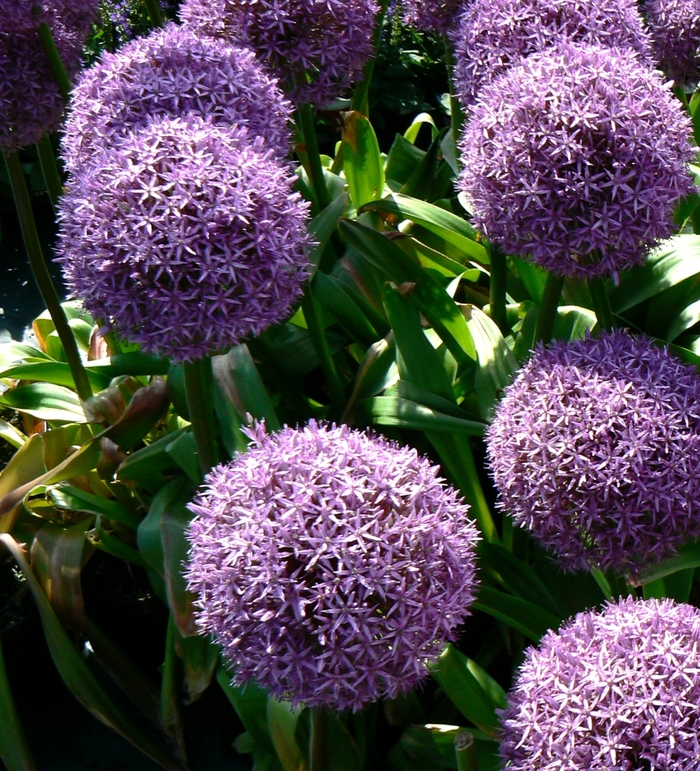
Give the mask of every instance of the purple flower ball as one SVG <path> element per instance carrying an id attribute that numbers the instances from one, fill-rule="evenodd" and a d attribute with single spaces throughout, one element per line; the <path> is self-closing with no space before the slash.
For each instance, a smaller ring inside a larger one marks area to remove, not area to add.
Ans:
<path id="1" fill-rule="evenodd" d="M 700 753 L 700 610 L 668 599 L 639 600 L 628 598 L 609 604 L 601 611 L 584 611 L 568 621 L 556 632 L 548 631 L 537 648 L 529 648 L 509 697 L 509 705 L 502 715 L 503 733 L 501 753 L 505 769 L 518 771 L 697 771 Z"/>
<path id="2" fill-rule="evenodd" d="M 297 103 L 310 102 L 320 107 L 344 94 L 352 83 L 361 78 L 363 66 L 373 53 L 373 38 L 379 7 L 375 0 L 185 0 L 181 8 L 181 18 L 198 33 L 222 37 L 238 44 L 250 46 L 278 77 L 283 88 Z"/>
<path id="3" fill-rule="evenodd" d="M 258 139 L 251 140 L 245 130 L 223 129 L 191 116 L 180 119 L 160 119 L 123 140 L 120 146 L 103 152 L 78 170 L 60 204 L 59 257 L 70 292 L 82 300 L 90 313 L 123 337 L 142 346 L 145 351 L 171 356 L 175 361 L 189 361 L 228 348 L 288 317 L 309 274 L 307 221 L 308 205 L 292 189 L 296 178 Z"/>
<path id="4" fill-rule="evenodd" d="M 83 72 L 73 92 L 65 126 L 62 148 L 67 167 L 74 170 L 92 158 L 103 149 L 120 143 L 131 130 L 144 126 L 154 116 L 177 117 L 190 113 L 201 116 L 217 126 L 246 126 L 250 133 L 262 136 L 267 144 L 283 157 L 288 154 L 290 142 L 289 120 L 293 109 L 277 87 L 277 82 L 266 73 L 251 51 L 231 46 L 219 40 L 199 37 L 190 30 L 171 25 L 131 42 L 115 54 L 105 53 L 97 65 Z"/>
<path id="5" fill-rule="evenodd" d="M 238 686 L 254 680 L 276 697 L 334 710 L 355 710 L 382 697 L 393 698 L 414 688 L 426 675 L 424 664 L 436 657 L 446 641 L 453 640 L 474 598 L 477 531 L 459 494 L 438 476 L 440 470 L 410 448 L 343 426 L 320 425 L 312 421 L 304 428 L 287 428 L 269 436 L 261 425 L 248 433 L 254 442 L 248 452 L 213 470 L 190 508 L 196 515 L 188 532 L 191 548 L 186 575 L 189 589 L 197 595 L 197 625 L 220 646 Z"/>
<path id="6" fill-rule="evenodd" d="M 487 455 L 502 508 L 554 553 L 560 566 L 570 571 L 596 566 L 603 570 L 613 568 L 632 577 L 671 554 L 685 541 L 700 535 L 700 374 L 646 337 L 615 331 L 590 338 L 538 348 L 505 392 L 487 434 Z"/>
<path id="7" fill-rule="evenodd" d="M 401 7 L 402 18 L 405 23 L 421 30 L 435 31 L 444 34 L 451 30 L 457 21 L 459 12 L 469 0 L 401 0 Z"/>
<path id="8" fill-rule="evenodd" d="M 674 80 L 677 86 L 695 88 L 700 80 L 700 0 L 646 0 L 645 11 L 655 53 L 665 74 Z"/>
<path id="9" fill-rule="evenodd" d="M 39 36 L 39 26 L 43 21 L 51 28 L 60 56 L 70 77 L 79 69 L 82 50 L 93 21 L 96 17 L 99 0 L 0 0 L 0 149 L 11 152 L 36 142 L 46 133 L 57 129 L 65 105 Z"/>
<path id="10" fill-rule="evenodd" d="M 564 44 L 558 49 L 531 56 L 487 86 L 475 108 L 460 144 L 464 169 L 458 184 L 467 197 L 476 225 L 507 252 L 531 258 L 533 262 L 559 275 L 580 278 L 612 274 L 643 261 L 649 250 L 675 231 L 671 212 L 680 198 L 693 190 L 687 164 L 695 155 L 689 118 L 657 73 L 638 62 L 628 51 Z"/>
<path id="11" fill-rule="evenodd" d="M 452 31 L 455 55 L 454 81 L 457 95 L 466 107 L 471 106 L 478 98 L 483 87 L 509 68 L 533 53 L 541 52 L 565 41 L 587 44 L 596 44 L 602 47 L 626 49 L 637 53 L 645 64 L 651 64 L 653 60 L 650 38 L 635 0 L 470 0 Z"/>

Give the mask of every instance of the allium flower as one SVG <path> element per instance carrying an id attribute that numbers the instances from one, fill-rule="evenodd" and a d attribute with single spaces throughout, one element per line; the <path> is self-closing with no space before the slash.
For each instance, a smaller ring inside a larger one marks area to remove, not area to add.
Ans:
<path id="1" fill-rule="evenodd" d="M 51 29 L 63 62 L 70 76 L 76 73 L 80 63 L 81 52 L 99 4 L 98 0 L 0 0 L 0 149 L 14 151 L 39 140 L 43 134 L 58 128 L 64 103 L 38 34 L 40 24 L 45 21 Z"/>
<path id="2" fill-rule="evenodd" d="M 294 175 L 258 139 L 251 141 L 244 130 L 222 129 L 192 116 L 181 119 L 161 119 L 126 138 L 119 147 L 107 150 L 79 169 L 61 203 L 59 252 L 68 286 L 94 316 L 145 349 L 186 361 L 227 348 L 287 317 L 308 275 L 306 218 L 309 206 L 293 191 Z"/>
<path id="3" fill-rule="evenodd" d="M 313 422 L 301 429 L 288 428 L 269 436 L 261 425 L 248 433 L 254 441 L 248 452 L 213 470 L 206 478 L 206 487 L 189 507 L 196 514 L 187 536 L 192 544 L 186 573 L 189 589 L 198 595 L 198 626 L 219 645 L 238 685 L 254 680 L 276 697 L 312 706 L 355 710 L 382 697 L 392 698 L 415 687 L 425 675 L 424 663 L 436 657 L 446 641 L 453 639 L 473 599 L 477 532 L 459 495 L 438 477 L 438 469 L 414 450 L 345 426 L 330 427 Z"/>
<path id="4" fill-rule="evenodd" d="M 230 126 L 246 126 L 251 134 L 259 135 L 283 157 L 289 152 L 290 132 L 287 125 L 292 109 L 272 78 L 265 72 L 251 51 L 233 47 L 219 40 L 198 37 L 190 30 L 170 24 L 163 29 L 131 42 L 115 54 L 105 53 L 99 63 L 82 74 L 73 92 L 64 132 L 63 151 L 68 168 L 74 170 L 104 148 L 119 143 L 131 130 L 143 126 L 154 116 L 179 117 L 189 113 L 198 115 L 217 125 Z"/>
<path id="5" fill-rule="evenodd" d="M 500 74 L 532 53 L 541 52 L 564 41 L 625 49 L 636 52 L 647 65 L 652 63 L 651 42 L 635 0 L 472 0 L 466 7 L 452 31 L 456 59 L 454 78 L 457 95 L 466 107 L 472 105 L 479 96 L 482 88 Z"/>
<path id="6" fill-rule="evenodd" d="M 656 347 L 649 339 L 617 331 L 590 338 L 538 348 L 505 392 L 487 434 L 488 457 L 502 508 L 555 553 L 561 566 L 571 571 L 591 565 L 633 575 L 670 554 L 687 539 L 700 536 L 700 375 L 663 348 Z"/>
<path id="7" fill-rule="evenodd" d="M 515 771 L 697 771 L 700 754 L 700 610 L 668 599 L 637 600 L 629 598 L 608 604 L 602 611 L 583 612 L 564 624 L 558 632 L 548 631 L 536 649 L 530 648 L 509 696 L 509 705 L 502 715 L 503 733 L 501 752 L 506 770 Z"/>
<path id="8" fill-rule="evenodd" d="M 645 11 L 652 39 L 654 51 L 664 72 L 675 81 L 676 85 L 694 88 L 700 80 L 700 0 L 646 0 Z"/>
<path id="9" fill-rule="evenodd" d="M 185 0 L 181 8 L 181 18 L 198 33 L 220 37 L 252 47 L 279 79 L 284 89 L 297 102 L 311 102 L 318 106 L 341 96 L 353 82 L 361 77 L 362 68 L 373 52 L 373 35 L 379 6 L 375 0 Z"/>
<path id="10" fill-rule="evenodd" d="M 460 11 L 468 0 L 401 0 L 401 7 L 402 17 L 405 23 L 423 30 L 432 30 L 442 33 L 446 33 L 454 27 Z"/>
<path id="11" fill-rule="evenodd" d="M 672 211 L 679 198 L 693 189 L 686 164 L 694 157 L 689 119 L 658 74 L 636 61 L 627 51 L 565 44 L 556 50 L 531 56 L 519 66 L 511 68 L 483 91 L 461 143 L 464 170 L 459 183 L 468 198 L 477 226 L 508 252 L 529 257 L 539 265 L 560 275 L 582 278 L 616 272 L 643 261 L 647 251 L 673 232 Z"/>

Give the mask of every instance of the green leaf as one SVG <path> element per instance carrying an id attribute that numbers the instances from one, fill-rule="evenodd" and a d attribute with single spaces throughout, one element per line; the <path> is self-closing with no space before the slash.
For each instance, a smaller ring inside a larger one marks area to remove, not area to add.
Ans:
<path id="1" fill-rule="evenodd" d="M 345 124 L 342 139 L 344 170 L 351 198 L 358 210 L 363 204 L 381 197 L 384 189 L 384 167 L 376 135 L 369 120 L 358 111 L 351 111 L 345 115 Z"/>
<path id="2" fill-rule="evenodd" d="M 172 771 L 181 771 L 181 767 L 110 699 L 100 685 L 75 647 L 71 639 L 61 625 L 48 600 L 44 594 L 23 553 L 16 541 L 9 534 L 0 534 L 0 539 L 11 552 L 22 572 L 32 593 L 38 609 L 48 647 L 55 665 L 66 685 L 76 698 L 103 723 L 114 730 L 163 767 Z"/>
<path id="3" fill-rule="evenodd" d="M 267 702 L 267 717 L 271 738 L 284 771 L 300 771 L 302 760 L 302 753 L 297 743 L 295 734 L 298 720 L 303 708 L 299 707 L 292 709 L 290 704 L 270 697 Z"/>
<path id="4" fill-rule="evenodd" d="M 430 126 L 433 141 L 437 136 L 439 132 L 432 117 L 429 113 L 424 112 L 417 115 L 403 135 L 406 140 L 414 144 L 423 125 L 427 125 Z"/>
<path id="5" fill-rule="evenodd" d="M 177 438 L 190 429 L 182 428 L 165 436 L 130 454 L 118 469 L 117 476 L 121 481 L 134 483 L 152 493 L 156 493 L 169 481 L 165 474 L 178 468 L 176 461 L 168 454 L 168 449 Z"/>
<path id="6" fill-rule="evenodd" d="M 445 128 L 433 141 L 428 151 L 422 159 L 420 163 L 400 190 L 400 194 L 411 197 L 417 197 L 425 201 L 430 195 L 434 186 L 440 153 L 440 143 L 445 134 L 451 129 Z"/>
<path id="7" fill-rule="evenodd" d="M 0 437 L 17 449 L 19 449 L 27 441 L 27 437 L 11 424 L 4 420 L 0 419 Z"/>
<path id="8" fill-rule="evenodd" d="M 392 396 L 379 396 L 364 400 L 360 405 L 375 425 L 395 426 L 423 431 L 441 431 L 469 436 L 482 436 L 485 429 L 484 424 L 457 418 L 437 411 L 412 401 Z"/>
<path id="9" fill-rule="evenodd" d="M 397 190 L 405 184 L 421 162 L 426 153 L 415 146 L 401 135 L 397 134 L 388 155 L 385 170 L 387 182 L 391 187 L 393 182 Z"/>
<path id="10" fill-rule="evenodd" d="M 477 729 L 465 729 L 458 726 L 434 724 L 427 725 L 413 725 L 406 728 L 401 736 L 400 745 L 409 756 L 424 763 L 441 768 L 458 769 L 455 747 L 455 740 L 460 733 L 465 732 L 472 734 L 476 740 L 478 771 L 498 771 L 500 764 L 498 760 L 498 744 L 481 731 Z"/>
<path id="11" fill-rule="evenodd" d="M 315 244 L 310 253 L 310 258 L 314 265 L 318 266 L 322 253 L 330 241 L 337 228 L 340 219 L 343 215 L 347 206 L 348 198 L 346 193 L 336 198 L 309 223 L 309 232 Z"/>
<path id="12" fill-rule="evenodd" d="M 33 383 L 28 385 L 24 385 L 8 390 L 0 399 L 0 404 L 31 415 L 39 420 L 69 422 L 86 422 L 86 417 L 78 397 L 73 391 L 62 386 L 53 385 L 46 383 Z"/>
<path id="13" fill-rule="evenodd" d="M 513 264 L 532 300 L 539 304 L 541 304 L 545 286 L 547 279 L 548 272 L 526 260 L 516 257 L 512 257 Z"/>
<path id="14" fill-rule="evenodd" d="M 171 363 L 169 359 L 139 352 L 128 352 L 126 353 L 118 354 L 106 359 L 101 359 L 85 362 L 85 367 L 89 374 L 93 372 L 109 379 L 121 376 L 167 376 Z"/>
<path id="15" fill-rule="evenodd" d="M 612 308 L 616 313 L 620 313 L 700 272 L 700 236 L 687 234 L 672 237 L 651 253 L 644 264 L 625 272 L 618 286 L 609 289 L 609 297 Z"/>
<path id="16" fill-rule="evenodd" d="M 489 736 L 496 737 L 499 722 L 495 709 L 503 705 L 492 698 L 497 691 L 485 689 L 470 667 L 470 660 L 456 649 L 452 644 L 448 644 L 435 662 L 428 664 L 428 670 L 452 702 L 465 717 Z"/>
<path id="17" fill-rule="evenodd" d="M 399 373 L 395 358 L 395 346 L 392 332 L 389 337 L 381 339 L 369 347 L 356 376 L 352 393 L 346 407 L 343 422 L 352 423 L 352 417 L 358 402 L 365 398 L 378 394 L 397 382 L 399 378 Z"/>
<path id="18" fill-rule="evenodd" d="M 341 283 L 331 276 L 317 272 L 312 283 L 312 289 L 314 296 L 328 311 L 352 338 L 361 345 L 368 346 L 375 342 L 379 337 L 379 333 L 371 324 L 362 310 L 344 290 Z"/>
<path id="19" fill-rule="evenodd" d="M 0 378 L 7 378 L 26 381 L 40 381 L 46 383 L 65 387 L 71 389 L 76 388 L 68 363 L 49 361 L 35 361 L 14 365 L 0 370 Z M 109 384 L 109 379 L 86 370 L 89 382 L 94 392 L 106 388 Z"/>
<path id="20" fill-rule="evenodd" d="M 132 528 L 137 528 L 142 519 L 135 512 L 131 511 L 115 500 L 96 495 L 69 484 L 64 483 L 49 489 L 47 493 L 49 500 L 59 509 L 102 516 L 120 523 Z"/>
<path id="21" fill-rule="evenodd" d="M 433 204 L 399 193 L 394 193 L 391 197 L 363 205 L 363 211 L 375 211 L 381 214 L 394 216 L 402 220 L 410 220 L 420 225 L 459 249 L 470 258 L 484 265 L 490 264 L 490 259 L 488 250 L 476 240 L 476 235 L 473 229 L 464 219 Z"/>
<path id="22" fill-rule="evenodd" d="M 122 450 L 129 451 L 135 448 L 148 434 L 166 414 L 170 402 L 166 382 L 162 377 L 154 377 L 148 386 L 140 388 L 133 395 L 125 411 L 115 423 L 103 433 Z"/>
<path id="23" fill-rule="evenodd" d="M 366 259 L 381 269 L 395 282 L 400 285 L 407 283 L 414 285 L 406 288 L 406 292 L 410 292 L 410 296 L 459 362 L 476 358 L 476 353 L 472 339 L 464 317 L 455 303 L 442 286 L 385 236 L 370 228 L 363 226 L 358 223 L 345 221 L 341 223 L 341 227 L 349 241 L 361 252 Z"/>
<path id="24" fill-rule="evenodd" d="M 561 624 L 561 619 L 555 615 L 530 602 L 498 591 L 486 586 L 481 586 L 478 596 L 472 607 L 482 611 L 502 621 L 521 632 L 527 637 L 535 642 L 539 641 L 543 634 L 550 629 L 557 629 Z"/>
<path id="25" fill-rule="evenodd" d="M 681 547 L 677 555 L 661 562 L 647 572 L 639 578 L 639 584 L 644 585 L 665 578 L 678 572 L 693 568 L 700 567 L 700 543 L 694 542 Z"/>

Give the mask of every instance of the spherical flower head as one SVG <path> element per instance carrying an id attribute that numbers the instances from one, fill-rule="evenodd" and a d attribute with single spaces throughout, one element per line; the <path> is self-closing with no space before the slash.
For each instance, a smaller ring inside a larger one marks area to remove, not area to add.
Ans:
<path id="1" fill-rule="evenodd" d="M 51 30 L 61 58 L 69 76 L 73 76 L 79 68 L 81 53 L 95 16 L 100 0 L 0 0 L 0 149 L 11 152 L 36 142 L 46 133 L 57 129 L 65 105 L 39 36 L 39 26 L 45 22 Z"/>
<path id="2" fill-rule="evenodd" d="M 645 11 L 652 39 L 654 51 L 664 72 L 680 87 L 695 88 L 700 80 L 700 0 L 646 0 Z"/>
<path id="3" fill-rule="evenodd" d="M 580 613 L 557 630 L 546 633 L 538 647 L 529 649 L 509 695 L 509 705 L 502 715 L 503 732 L 501 755 L 507 771 L 641 771 L 697 771 L 700 752 L 700 610 L 668 599 L 639 600 L 628 598 L 607 605 L 603 610 Z"/>
<path id="4" fill-rule="evenodd" d="M 632 577 L 670 554 L 687 539 L 700 535 L 700 374 L 647 338 L 616 331 L 591 338 L 537 348 L 503 396 L 487 434 L 487 455 L 502 508 L 554 553 L 560 565 L 569 571 L 593 566 L 606 570 L 612 568 Z"/>
<path id="5" fill-rule="evenodd" d="M 454 82 L 458 97 L 465 106 L 471 106 L 480 95 L 481 89 L 496 77 L 531 54 L 544 51 L 564 41 L 585 44 L 596 44 L 602 47 L 627 49 L 638 54 L 645 64 L 652 64 L 653 58 L 650 38 L 635 0 L 503 0 L 472 0 L 464 9 L 452 31 L 455 54 Z"/>
<path id="6" fill-rule="evenodd" d="M 218 643 L 238 685 L 254 680 L 276 697 L 332 710 L 355 710 L 382 697 L 393 698 L 414 688 L 426 674 L 424 663 L 434 659 L 462 622 L 474 597 L 476 527 L 467 517 L 468 505 L 438 477 L 438 469 L 414 450 L 354 429 L 310 423 L 302 428 L 287 428 L 269 436 L 261 425 L 249 432 L 254 444 L 231 463 L 214 468 L 190 508 L 196 515 L 188 532 L 191 548 L 186 575 L 189 589 L 197 595 L 198 626 Z"/>
<path id="7" fill-rule="evenodd" d="M 566 44 L 556 50 L 531 56 L 485 88 L 460 143 L 464 168 L 459 183 L 468 200 L 476 225 L 507 252 L 525 257 L 558 275 L 580 278 L 612 274 L 642 262 L 649 250 L 674 232 L 672 212 L 679 198 L 693 190 L 686 163 L 694 157 L 689 119 L 661 77 L 624 51 Z"/>
<path id="8" fill-rule="evenodd" d="M 251 47 L 280 80 L 282 87 L 297 103 L 310 102 L 319 107 L 343 95 L 351 84 L 361 77 L 363 67 L 373 52 L 373 38 L 379 7 L 375 0 L 185 0 L 180 11 L 181 19 L 198 33 L 220 37 Z"/>
<path id="9" fill-rule="evenodd" d="M 260 135 L 281 157 L 288 154 L 290 142 L 289 120 L 293 109 L 277 86 L 276 80 L 268 75 L 250 50 L 233 47 L 220 40 L 199 37 L 190 30 L 171 24 L 128 44 L 115 54 L 105 53 L 98 64 L 83 72 L 73 92 L 64 131 L 63 152 L 67 167 L 73 171 L 105 148 L 120 143 L 129 132 L 145 125 L 155 116 L 178 117 L 190 113 L 201 116 L 217 126 L 247 126 L 250 135 Z"/>
<path id="10" fill-rule="evenodd" d="M 107 150 L 79 169 L 61 202 L 58 251 L 68 286 L 91 313 L 124 338 L 140 344 L 145 351 L 171 356 L 175 361 L 187 361 L 224 350 L 288 317 L 309 273 L 307 221 L 308 206 L 293 189 L 295 177 L 258 138 L 252 140 L 243 129 L 223 129 L 191 116 L 180 119 L 161 119 L 124 139 L 120 146 Z"/>
<path id="11" fill-rule="evenodd" d="M 411 25 L 418 29 L 438 32 L 444 34 L 451 30 L 457 21 L 458 14 L 468 0 L 401 0 L 401 12 L 404 23 Z"/>

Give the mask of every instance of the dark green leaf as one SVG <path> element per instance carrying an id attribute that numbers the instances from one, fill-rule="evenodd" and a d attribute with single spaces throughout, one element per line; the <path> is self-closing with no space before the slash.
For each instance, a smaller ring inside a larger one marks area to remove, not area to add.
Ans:
<path id="1" fill-rule="evenodd" d="M 557 629 L 561 623 L 561 619 L 555 615 L 530 602 L 498 591 L 486 586 L 482 586 L 473 607 L 495 617 L 521 632 L 534 642 L 538 642 L 544 633 L 550 629 Z"/>
<path id="2" fill-rule="evenodd" d="M 40 420 L 68 422 L 86 422 L 86 417 L 78 397 L 75 392 L 65 387 L 46 383 L 33 383 L 28 385 L 23 385 L 9 390 L 0 397 L 0 405 L 4 405 L 33 416 Z"/>

